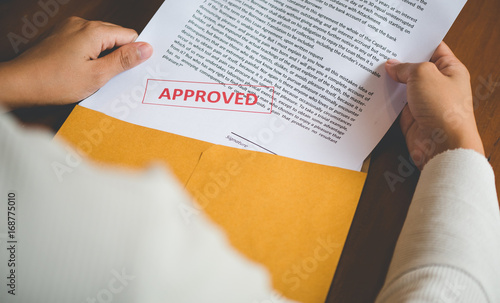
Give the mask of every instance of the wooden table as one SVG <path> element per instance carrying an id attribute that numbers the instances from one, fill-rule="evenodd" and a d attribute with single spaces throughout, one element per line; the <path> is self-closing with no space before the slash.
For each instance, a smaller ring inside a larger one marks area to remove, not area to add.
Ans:
<path id="1" fill-rule="evenodd" d="M 385 172 L 397 173 L 402 159 L 410 159 L 403 138 L 396 122 L 374 151 L 368 177 L 339 266 L 332 284 L 327 302 L 372 302 L 382 286 L 397 238 L 402 227 L 419 174 L 417 172 L 405 177 L 405 182 L 397 184 L 395 192 L 391 191 L 384 177 Z M 500 146 L 499 142 L 500 126 L 500 34 L 500 0 L 473 0 L 468 3 L 449 33 L 444 39 L 470 70 L 473 92 L 475 100 L 475 112 L 487 155 L 497 174 L 497 190 L 500 189 L 498 174 L 500 170 Z M 107 21 L 141 31 L 161 4 L 163 0 L 89 0 L 85 1 L 67 0 L 57 0 L 58 7 L 52 6 L 54 13 L 46 19 L 40 18 L 36 30 L 27 41 L 19 46 L 20 53 L 44 38 L 54 25 L 69 16 L 76 15 L 87 19 Z M 32 18 L 42 10 L 37 0 L 16 1 L 12 0 L 0 0 L 0 62 L 14 58 L 17 54 L 7 37 L 10 32 L 19 34 L 24 24 L 23 17 Z M 25 124 L 43 125 L 55 131 L 59 128 L 72 110 L 73 106 L 65 106 L 18 110 L 13 113 Z M 45 3 L 55 1 L 41 0 Z"/>

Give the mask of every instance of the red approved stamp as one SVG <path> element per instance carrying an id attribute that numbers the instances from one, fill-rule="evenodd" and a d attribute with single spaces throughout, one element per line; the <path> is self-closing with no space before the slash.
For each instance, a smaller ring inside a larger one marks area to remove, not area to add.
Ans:
<path id="1" fill-rule="evenodd" d="M 148 79 L 144 96 L 142 103 L 144 104 L 191 108 L 255 113 L 272 114 L 274 96 L 274 87 L 270 86 L 246 85 L 213 83 L 169 80 Z"/>

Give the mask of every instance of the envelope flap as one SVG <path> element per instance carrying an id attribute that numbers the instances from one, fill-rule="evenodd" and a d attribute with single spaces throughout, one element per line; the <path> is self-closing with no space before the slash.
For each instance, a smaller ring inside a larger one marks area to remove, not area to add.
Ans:
<path id="1" fill-rule="evenodd" d="M 144 167 L 154 162 L 161 162 L 170 168 L 197 201 L 199 206 L 198 212 L 202 210 L 217 224 L 224 228 L 233 246 L 249 258 L 267 267 L 271 274 L 274 287 L 288 298 L 303 302 L 324 302 L 345 242 L 367 174 L 338 168 L 304 162 L 279 156 L 221 146 L 128 123 L 77 105 L 56 136 L 65 140 L 93 159 L 101 163 L 137 168 Z"/>
<path id="2" fill-rule="evenodd" d="M 202 154 L 202 152 L 214 144 L 135 125 L 119 120 L 93 110 L 77 105 L 57 134 L 57 139 L 63 139 L 97 162 L 135 168 L 142 168 L 149 165 L 153 162 L 160 162 L 169 167 L 184 185 L 188 179 Z"/>
<path id="3" fill-rule="evenodd" d="M 214 145 L 203 153 L 199 163 L 187 184 L 187 188 L 199 203 L 199 207 L 217 223 L 225 229 L 233 246 L 253 260 L 266 266 L 272 274 L 274 287 L 287 297 L 303 302 L 324 302 L 344 245 L 364 182 L 366 174 L 338 168 L 314 164 L 263 153 L 230 148 Z"/>

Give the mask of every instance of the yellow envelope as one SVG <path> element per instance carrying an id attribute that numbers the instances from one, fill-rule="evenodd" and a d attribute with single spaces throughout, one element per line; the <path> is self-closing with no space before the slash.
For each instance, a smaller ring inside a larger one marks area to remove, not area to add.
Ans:
<path id="1" fill-rule="evenodd" d="M 271 274 L 274 288 L 284 296 L 302 302 L 324 302 L 343 248 L 361 193 L 366 174 L 253 151 L 242 150 L 209 143 L 131 124 L 77 105 L 57 135 L 97 162 L 137 168 L 148 166 L 153 162 L 162 162 L 171 169 L 199 204 L 196 208 L 187 207 L 183 210 L 188 217 L 203 211 L 215 222 L 224 228 L 232 245 L 249 258 L 267 267 Z"/>

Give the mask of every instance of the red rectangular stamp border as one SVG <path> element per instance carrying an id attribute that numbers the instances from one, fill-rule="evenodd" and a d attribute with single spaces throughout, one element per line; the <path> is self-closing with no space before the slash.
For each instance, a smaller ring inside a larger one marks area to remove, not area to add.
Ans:
<path id="1" fill-rule="evenodd" d="M 274 102 L 275 87 L 273 86 L 254 85 L 246 84 L 234 84 L 216 83 L 208 82 L 186 81 L 176 80 L 154 79 L 147 79 L 144 96 L 143 97 L 142 104 L 153 105 L 165 106 L 185 108 L 192 108 L 210 110 L 226 111 L 239 112 L 251 113 L 266 114 L 272 114 Z M 237 86 L 259 87 L 268 88 L 272 89 L 272 95 L 270 111 L 268 112 L 247 111 L 243 110 L 224 109 L 189 106 L 176 105 L 162 104 L 151 103 L 145 102 L 149 81 L 160 81 L 167 82 L 186 83 L 203 84 Z"/>

